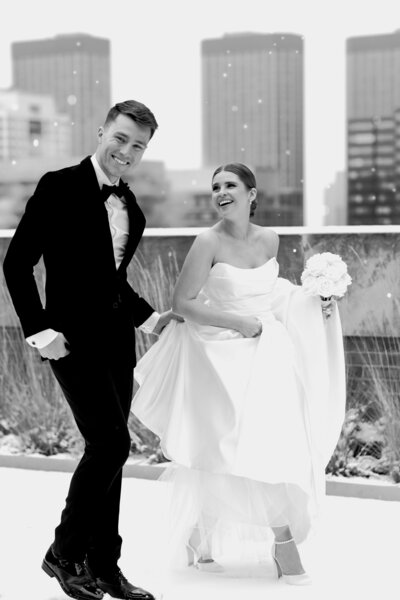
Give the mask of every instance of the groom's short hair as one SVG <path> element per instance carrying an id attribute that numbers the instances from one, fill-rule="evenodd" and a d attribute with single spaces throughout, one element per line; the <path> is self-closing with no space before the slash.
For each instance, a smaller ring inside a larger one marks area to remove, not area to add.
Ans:
<path id="1" fill-rule="evenodd" d="M 152 111 L 146 105 L 134 100 L 128 100 L 116 104 L 110 109 L 106 117 L 104 124 L 106 126 L 117 118 L 119 114 L 126 115 L 139 125 L 150 127 L 152 137 L 155 131 L 158 127 L 158 124 Z"/>

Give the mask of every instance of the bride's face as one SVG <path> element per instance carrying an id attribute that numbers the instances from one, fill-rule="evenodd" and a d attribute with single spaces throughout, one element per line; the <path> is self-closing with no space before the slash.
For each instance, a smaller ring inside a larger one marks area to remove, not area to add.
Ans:
<path id="1" fill-rule="evenodd" d="M 251 190 L 248 190 L 239 177 L 234 173 L 226 171 L 222 171 L 214 177 L 212 184 L 212 200 L 217 209 L 218 213 L 223 217 L 228 217 L 236 215 L 242 215 L 248 218 L 250 210 L 250 206 L 252 198 Z"/>

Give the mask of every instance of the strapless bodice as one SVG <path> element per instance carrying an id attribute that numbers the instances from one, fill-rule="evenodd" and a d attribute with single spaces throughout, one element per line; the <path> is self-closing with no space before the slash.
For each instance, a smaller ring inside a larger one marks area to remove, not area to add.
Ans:
<path id="1" fill-rule="evenodd" d="M 241 268 L 222 262 L 215 263 L 210 272 L 207 280 L 197 298 L 211 307 L 246 315 L 261 316 L 270 312 L 270 298 L 279 273 L 279 266 L 274 256 L 261 266 L 254 268 Z"/>

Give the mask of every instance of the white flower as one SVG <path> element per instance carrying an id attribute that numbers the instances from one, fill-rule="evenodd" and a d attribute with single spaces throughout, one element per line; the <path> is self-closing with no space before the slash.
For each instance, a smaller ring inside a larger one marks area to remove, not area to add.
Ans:
<path id="1" fill-rule="evenodd" d="M 345 293 L 352 280 L 347 271 L 347 266 L 340 256 L 329 252 L 315 254 L 307 260 L 305 268 L 301 276 L 303 290 L 306 295 L 328 297 L 333 296 L 342 297 Z"/>
<path id="2" fill-rule="evenodd" d="M 323 297 L 330 297 L 334 294 L 335 290 L 335 286 L 333 281 L 323 276 L 319 276 L 317 280 L 317 287 L 318 295 L 322 296 Z"/>
<path id="3" fill-rule="evenodd" d="M 335 293 L 334 291 L 335 296 L 340 297 L 344 296 L 347 290 L 348 285 L 352 284 L 352 280 L 350 276 L 346 273 L 336 282 L 335 287 Z"/>
<path id="4" fill-rule="evenodd" d="M 343 263 L 329 264 L 327 267 L 325 271 L 325 276 L 333 281 L 339 281 L 344 274 L 345 273 L 344 268 L 346 271 L 346 267 L 344 263 L 342 262 Z"/>

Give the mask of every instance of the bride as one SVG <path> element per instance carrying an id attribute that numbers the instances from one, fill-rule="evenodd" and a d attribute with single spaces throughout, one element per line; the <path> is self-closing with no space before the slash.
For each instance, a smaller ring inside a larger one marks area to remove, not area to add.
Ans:
<path id="1" fill-rule="evenodd" d="M 343 420 L 345 395 L 342 338 L 337 307 L 333 304 L 330 319 L 324 318 L 319 298 L 305 296 L 301 288 L 278 276 L 279 268 L 276 258 L 279 242 L 276 232 L 249 222 L 256 206 L 256 181 L 253 173 L 244 164 L 232 163 L 217 168 L 212 177 L 212 199 L 221 220 L 196 238 L 187 256 L 174 291 L 173 311 L 184 317 L 185 322 L 172 321 L 136 367 L 135 375 L 140 387 L 133 401 L 132 410 L 144 424 L 160 437 L 163 454 L 172 461 L 165 478 L 173 482 L 174 533 L 187 547 L 191 564 L 202 570 L 219 571 L 223 568 L 215 559 L 228 551 L 224 542 L 235 527 L 248 540 L 267 540 L 272 531 L 272 556 L 278 574 L 287 584 L 302 585 L 311 582 L 302 565 L 297 545 L 306 538 L 315 519 L 324 493 L 324 469 L 335 447 Z"/>

